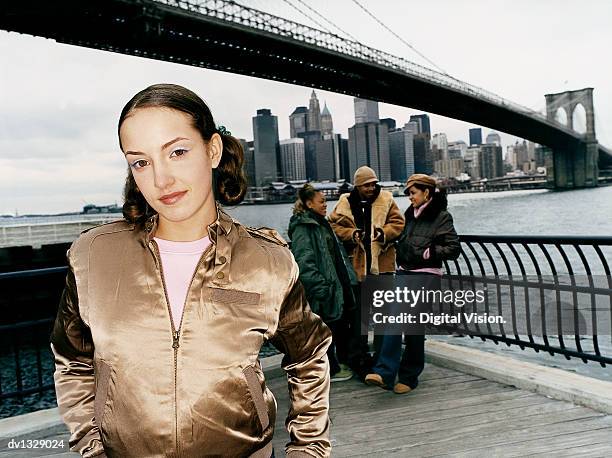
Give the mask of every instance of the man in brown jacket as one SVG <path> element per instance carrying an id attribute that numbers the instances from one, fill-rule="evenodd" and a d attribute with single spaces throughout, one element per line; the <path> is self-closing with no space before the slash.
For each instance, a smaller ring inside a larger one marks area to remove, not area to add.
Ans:
<path id="1" fill-rule="evenodd" d="M 381 189 L 375 172 L 370 167 L 362 166 L 354 173 L 354 189 L 349 193 L 343 194 L 330 216 L 329 220 L 336 234 L 344 243 L 358 277 L 359 281 L 363 281 L 366 275 L 371 274 L 375 275 L 387 272 L 395 272 L 395 249 L 392 242 L 399 236 L 404 226 L 404 218 L 391 193 Z"/>
<path id="2" fill-rule="evenodd" d="M 395 272 L 395 249 L 393 242 L 400 234 L 404 226 L 404 218 L 390 192 L 381 189 L 375 172 L 370 167 L 362 166 L 354 173 L 354 189 L 349 193 L 343 194 L 329 217 L 330 224 L 339 238 L 344 244 L 360 283 L 368 275 Z M 351 324 L 351 338 L 349 344 L 349 364 L 353 370 L 362 380 L 369 371 L 372 362 L 369 357 L 367 336 L 361 336 L 360 310 L 353 310 L 346 318 Z M 360 297 L 360 286 L 355 293 L 356 298 Z"/>

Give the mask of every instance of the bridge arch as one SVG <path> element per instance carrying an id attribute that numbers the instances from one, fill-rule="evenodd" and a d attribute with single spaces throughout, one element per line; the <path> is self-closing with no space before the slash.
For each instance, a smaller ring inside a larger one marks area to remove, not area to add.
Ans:
<path id="1" fill-rule="evenodd" d="M 587 131 L 586 119 L 587 120 L 586 110 L 583 105 L 579 101 L 573 108 L 573 112 L 571 117 L 572 121 L 571 120 L 572 126 L 574 131 L 581 134 L 585 134 Z"/>
<path id="2" fill-rule="evenodd" d="M 585 88 L 583 89 L 553 94 L 546 94 L 546 98 L 547 118 L 552 121 L 556 121 L 563 124 L 557 117 L 559 110 L 564 110 L 567 121 L 565 125 L 572 130 L 576 130 L 575 121 L 576 110 L 578 106 L 578 113 L 582 113 L 581 109 L 584 110 L 585 127 L 582 132 L 589 139 L 595 140 L 594 108 L 593 103 L 593 88 Z"/>
<path id="3" fill-rule="evenodd" d="M 569 117 L 567 113 L 567 109 L 564 107 L 558 107 L 556 111 L 554 116 L 554 120 L 560 124 L 569 127 L 568 125 L 568 121 Z"/>

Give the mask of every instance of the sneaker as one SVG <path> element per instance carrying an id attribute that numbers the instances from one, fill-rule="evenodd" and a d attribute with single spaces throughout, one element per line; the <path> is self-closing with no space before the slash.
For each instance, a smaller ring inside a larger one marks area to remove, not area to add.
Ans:
<path id="1" fill-rule="evenodd" d="M 337 382 L 350 380 L 353 376 L 353 372 L 346 366 L 344 365 L 340 365 L 341 369 L 337 372 L 335 374 L 331 375 L 330 381 L 333 382 Z"/>
<path id="2" fill-rule="evenodd" d="M 387 388 L 382 378 L 379 374 L 375 373 L 371 373 L 366 375 L 365 379 L 365 383 L 368 385 L 381 387 L 381 388 L 385 389 Z"/>
<path id="3" fill-rule="evenodd" d="M 413 389 L 409 386 L 399 382 L 395 384 L 393 391 L 397 394 L 404 394 L 409 392 Z"/>

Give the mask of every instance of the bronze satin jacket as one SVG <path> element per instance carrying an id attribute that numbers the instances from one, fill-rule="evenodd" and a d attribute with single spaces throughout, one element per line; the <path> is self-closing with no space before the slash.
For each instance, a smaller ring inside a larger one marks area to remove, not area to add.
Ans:
<path id="1" fill-rule="evenodd" d="M 85 231 L 73 244 L 68 253 L 70 268 L 51 339 L 56 367 L 54 376 L 59 410 L 71 433 L 70 447 L 84 456 L 135 457 L 270 456 L 276 412 L 276 399 L 266 385 L 257 354 L 266 338 L 285 354 L 282 364 L 288 376 L 291 404 L 286 424 L 292 441 L 285 447 L 289 457 L 330 456 L 329 427 L 329 371 L 326 353 L 332 336 L 319 317 L 310 311 L 298 275 L 298 267 L 284 241 L 274 231 L 245 228 L 218 208 L 218 220 L 207 228 L 212 243 L 201 257 L 187 294 L 182 324 L 172 322 L 163 281 L 161 261 L 154 238 L 156 216 L 143 227 L 123 222 L 110 223 Z"/>

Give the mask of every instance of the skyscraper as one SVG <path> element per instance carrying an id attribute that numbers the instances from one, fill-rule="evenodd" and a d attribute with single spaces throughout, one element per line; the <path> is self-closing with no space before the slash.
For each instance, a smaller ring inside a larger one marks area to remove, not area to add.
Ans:
<path id="1" fill-rule="evenodd" d="M 430 138 L 429 134 L 423 133 L 414 134 L 414 161 L 415 173 L 423 173 L 428 175 L 433 173 L 433 160 L 431 152 Z"/>
<path id="2" fill-rule="evenodd" d="M 307 130 L 308 112 L 308 108 L 304 106 L 300 106 L 295 108 L 294 112 L 289 116 L 290 124 L 290 138 L 297 138 L 299 133 L 303 133 Z"/>
<path id="3" fill-rule="evenodd" d="M 305 160 L 304 149 L 304 140 L 301 138 L 292 138 L 280 141 L 280 147 L 281 165 L 283 180 L 286 182 L 294 180 L 305 180 L 306 178 Z"/>
<path id="4" fill-rule="evenodd" d="M 330 136 L 330 138 L 318 140 L 315 145 L 317 179 L 321 181 L 325 180 L 336 181 L 339 179 L 340 171 L 340 160 L 339 153 L 340 145 L 338 139 L 334 138 L 337 136 Z"/>
<path id="5" fill-rule="evenodd" d="M 428 114 L 420 114 L 418 115 L 413 115 L 409 117 L 409 122 L 416 122 L 419 128 L 418 134 L 427 134 L 431 139 L 431 135 L 430 120 Z"/>
<path id="6" fill-rule="evenodd" d="M 334 134 L 334 138 L 338 144 L 339 150 L 339 167 L 340 165 L 339 179 L 343 179 L 349 182 L 352 180 L 350 169 L 349 161 L 348 140 L 342 138 L 340 134 Z"/>
<path id="7" fill-rule="evenodd" d="M 331 114 L 325 102 L 321 115 L 321 131 L 323 139 L 331 139 L 333 134 L 333 122 Z"/>
<path id="8" fill-rule="evenodd" d="M 281 175 L 279 159 L 279 146 L 278 123 L 277 117 L 271 114 L 271 110 L 267 109 L 259 109 L 256 116 L 252 118 L 254 141 L 255 186 L 264 186 L 274 181 L 278 181 L 279 175 Z"/>
<path id="9" fill-rule="evenodd" d="M 432 148 L 435 147 L 440 153 L 440 159 L 448 159 L 448 144 L 447 137 L 445 133 L 438 133 L 433 135 L 432 140 Z"/>
<path id="10" fill-rule="evenodd" d="M 364 165 L 371 167 L 376 173 L 380 181 L 389 181 L 391 178 L 389 147 L 388 138 L 388 130 L 386 125 L 374 122 L 356 124 L 349 128 L 349 141 L 348 139 L 350 176 L 352 176 L 356 169 Z"/>
<path id="11" fill-rule="evenodd" d="M 355 124 L 366 123 L 372 122 L 377 123 L 379 122 L 379 117 L 378 102 L 359 98 L 354 98 Z"/>
<path id="12" fill-rule="evenodd" d="M 480 145 L 481 154 L 480 155 L 480 177 L 489 179 L 503 176 L 504 172 L 502 152 L 502 147 L 494 144 L 487 144 Z"/>
<path id="13" fill-rule="evenodd" d="M 311 96 L 309 104 L 308 114 L 307 131 L 322 131 L 321 120 L 321 112 L 319 103 L 318 99 L 314 90 L 313 89 Z"/>
<path id="14" fill-rule="evenodd" d="M 247 181 L 248 186 L 255 186 L 256 181 L 255 172 L 254 152 L 254 148 L 253 141 L 248 142 L 243 139 L 239 139 L 244 151 L 244 159 L 243 168 Z"/>
<path id="15" fill-rule="evenodd" d="M 487 135 L 486 139 L 486 143 L 489 144 L 494 144 L 498 146 L 501 146 L 501 139 L 500 135 L 496 132 L 492 131 Z"/>
<path id="16" fill-rule="evenodd" d="M 403 128 L 393 130 L 389 132 L 389 145 L 391 169 L 391 179 L 396 181 L 405 182 L 409 176 L 415 173 L 414 156 L 414 133 L 418 128 L 417 124 L 414 122 L 405 124 Z"/>
<path id="17" fill-rule="evenodd" d="M 482 144 L 482 129 L 480 128 L 473 128 L 469 129 L 469 134 L 470 146 L 478 145 Z"/>
<path id="18" fill-rule="evenodd" d="M 473 179 L 479 179 L 481 176 L 480 163 L 481 165 L 481 149 L 479 145 L 475 145 L 468 148 L 464 158 L 465 169 L 467 174 Z"/>
<path id="19" fill-rule="evenodd" d="M 299 134 L 298 137 L 304 139 L 305 166 L 306 170 L 306 180 L 318 180 L 319 178 L 317 172 L 316 144 L 321 138 L 321 131 L 307 131 Z"/>

